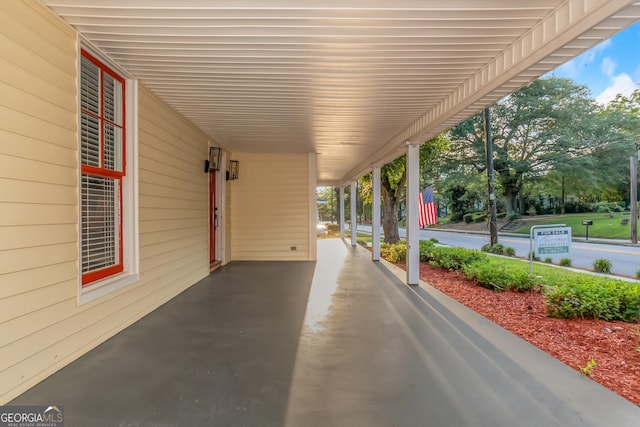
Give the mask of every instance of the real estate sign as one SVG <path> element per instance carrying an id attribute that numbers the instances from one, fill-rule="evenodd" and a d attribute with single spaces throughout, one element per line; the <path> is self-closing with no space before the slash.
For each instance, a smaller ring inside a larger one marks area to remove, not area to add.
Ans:
<path id="1" fill-rule="evenodd" d="M 534 244 L 534 251 L 536 256 L 560 254 L 570 254 L 572 238 L 571 227 L 549 227 L 549 228 L 532 229 Z"/>

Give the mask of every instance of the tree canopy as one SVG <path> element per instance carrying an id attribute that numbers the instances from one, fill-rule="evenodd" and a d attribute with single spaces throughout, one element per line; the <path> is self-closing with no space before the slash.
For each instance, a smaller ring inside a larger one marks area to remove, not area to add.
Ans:
<path id="1" fill-rule="evenodd" d="M 629 148 L 631 143 L 629 136 L 634 132 L 635 122 L 629 118 L 629 99 L 617 99 L 618 109 L 604 109 L 591 98 L 587 88 L 565 78 L 549 77 L 534 81 L 490 108 L 495 170 L 497 183 L 505 199 L 507 212 L 511 214 L 523 211 L 523 190 L 526 181 L 532 182 L 545 178 L 552 170 L 557 176 L 570 178 L 572 182 L 579 179 L 610 186 L 612 179 L 619 179 L 619 174 L 597 174 L 609 158 L 606 154 L 612 149 Z M 472 165 L 477 173 L 485 170 L 485 141 L 482 114 L 477 114 L 450 130 L 451 147 L 447 161 L 450 170 Z M 610 170 L 614 165 L 605 168 Z"/>

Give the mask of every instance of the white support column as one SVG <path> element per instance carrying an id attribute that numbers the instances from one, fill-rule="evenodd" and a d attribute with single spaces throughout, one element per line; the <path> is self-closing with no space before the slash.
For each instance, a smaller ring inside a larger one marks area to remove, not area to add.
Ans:
<path id="1" fill-rule="evenodd" d="M 357 181 L 352 181 L 351 184 L 350 200 L 351 222 L 351 227 L 350 225 L 351 233 L 351 242 L 352 246 L 357 246 L 357 196 Z"/>
<path id="2" fill-rule="evenodd" d="M 419 183 L 419 145 L 410 144 L 407 149 L 406 166 L 407 176 L 406 207 L 407 212 L 406 223 L 406 231 L 407 235 L 406 239 L 407 247 L 406 265 L 407 269 L 407 284 L 411 285 L 415 285 L 419 284 L 419 229 L 418 225 L 419 209 L 418 203 Z"/>
<path id="3" fill-rule="evenodd" d="M 340 238 L 343 239 L 345 238 L 345 215 L 344 192 L 344 188 L 342 185 L 339 190 L 339 207 L 340 213 L 339 211 L 340 233 Z"/>
<path id="4" fill-rule="evenodd" d="M 316 179 L 317 173 L 317 158 L 315 153 L 308 153 L 308 160 L 309 206 L 309 230 L 308 259 L 313 261 L 317 260 L 317 233 L 315 230 L 318 219 L 317 190 L 317 183 Z"/>
<path id="5" fill-rule="evenodd" d="M 372 261 L 380 261 L 380 236 L 381 214 L 380 189 L 381 181 L 381 168 L 378 166 L 374 166 L 372 173 L 373 188 L 372 197 Z"/>

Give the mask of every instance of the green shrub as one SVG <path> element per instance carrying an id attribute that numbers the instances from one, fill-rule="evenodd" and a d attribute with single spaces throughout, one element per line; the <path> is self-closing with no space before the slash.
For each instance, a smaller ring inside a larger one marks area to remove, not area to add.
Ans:
<path id="1" fill-rule="evenodd" d="M 395 244 L 382 243 L 380 248 L 381 256 L 385 259 L 390 262 L 397 263 L 401 263 L 406 262 L 406 242 L 400 242 Z"/>
<path id="2" fill-rule="evenodd" d="M 533 206 L 532 206 L 527 210 L 527 214 L 530 216 L 535 216 L 537 213 L 536 208 Z"/>
<path id="3" fill-rule="evenodd" d="M 472 216 L 472 221 L 475 223 L 481 223 L 486 221 L 487 217 L 488 216 L 484 213 L 477 213 Z"/>
<path id="4" fill-rule="evenodd" d="M 466 278 L 473 281 L 479 285 L 490 289 L 501 290 L 507 290 L 528 291 L 534 289 L 536 285 L 535 280 L 535 276 L 531 275 L 524 271 L 505 268 L 504 266 L 495 262 L 490 262 L 483 261 L 466 264 L 463 269 Z"/>
<path id="5" fill-rule="evenodd" d="M 640 270 L 637 270 L 636 273 L 636 279 L 640 279 Z"/>
<path id="6" fill-rule="evenodd" d="M 640 320 L 640 285 L 623 281 L 586 275 L 582 275 L 577 278 L 572 278 L 562 284 L 544 292 L 545 303 L 550 316 L 562 318 L 597 318 L 605 320 L 621 320 L 629 322 Z"/>
<path id="7" fill-rule="evenodd" d="M 572 260 L 569 258 L 564 257 L 566 258 L 561 258 L 559 263 L 561 266 L 570 267 L 572 264 Z"/>
<path id="8" fill-rule="evenodd" d="M 357 244 L 358 244 L 364 247 L 368 247 L 368 242 L 363 239 L 359 238 L 357 240 Z"/>
<path id="9" fill-rule="evenodd" d="M 432 266 L 453 270 L 461 270 L 463 265 L 487 259 L 486 254 L 476 250 L 461 248 L 442 247 L 433 245 L 424 244 L 423 245 L 421 240 L 420 255 L 421 262 L 429 262 Z"/>
<path id="10" fill-rule="evenodd" d="M 536 256 L 535 253 L 536 252 L 529 252 L 527 255 L 527 259 L 532 259 L 534 261 L 540 261 L 540 257 Z"/>
<path id="11" fill-rule="evenodd" d="M 499 244 L 492 245 L 488 243 L 484 245 L 483 245 L 481 249 L 484 253 L 485 252 L 502 255 L 504 252 L 504 245 L 497 243 Z"/>
<path id="12" fill-rule="evenodd" d="M 326 225 L 328 233 L 328 234 L 332 234 L 334 235 L 339 234 L 340 228 L 339 224 L 335 224 L 331 223 Z"/>
<path id="13" fill-rule="evenodd" d="M 619 203 L 615 202 L 599 202 L 589 205 L 590 209 L 595 212 L 602 213 L 622 212 L 624 209 Z"/>
<path id="14" fill-rule="evenodd" d="M 581 366 L 579 367 L 581 372 L 586 376 L 591 378 L 593 374 L 593 369 L 597 367 L 597 364 L 594 358 L 592 357 L 586 364 L 585 366 Z"/>
<path id="15" fill-rule="evenodd" d="M 515 256 L 515 249 L 511 247 L 506 247 L 499 243 L 494 245 L 486 244 L 482 246 L 481 251 L 500 255 L 509 256 Z"/>
<path id="16" fill-rule="evenodd" d="M 435 249 L 435 242 L 434 242 L 430 240 L 424 241 L 426 240 L 421 240 L 419 243 L 419 248 L 420 258 L 421 262 L 428 262 L 430 258 L 430 254 L 433 250 L 434 247 Z"/>
<path id="17" fill-rule="evenodd" d="M 428 241 L 432 243 L 439 243 L 438 239 L 437 239 L 433 237 L 431 237 Z"/>
<path id="18" fill-rule="evenodd" d="M 544 260 L 545 263 L 551 264 L 553 261 L 551 257 L 546 257 Z"/>
<path id="19" fill-rule="evenodd" d="M 611 272 L 612 264 L 610 260 L 603 258 L 599 258 L 595 260 L 594 259 L 593 264 L 594 270 L 597 272 L 608 274 Z"/>
<path id="20" fill-rule="evenodd" d="M 468 213 L 463 215 L 463 221 L 468 224 L 473 222 L 473 213 Z"/>

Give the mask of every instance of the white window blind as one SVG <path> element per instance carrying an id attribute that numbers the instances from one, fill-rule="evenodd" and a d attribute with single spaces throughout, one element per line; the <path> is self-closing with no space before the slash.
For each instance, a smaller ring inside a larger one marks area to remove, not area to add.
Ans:
<path id="1" fill-rule="evenodd" d="M 119 263 L 119 214 L 118 210 L 120 206 L 118 180 L 82 174 L 82 272 L 84 273 L 108 267 Z"/>
<path id="2" fill-rule="evenodd" d="M 81 134 L 81 146 L 82 163 L 88 165 L 100 167 L 100 118 L 100 69 L 94 64 L 86 58 L 82 56 L 81 63 Z"/>
<path id="3" fill-rule="evenodd" d="M 116 80 L 109 75 L 105 75 L 104 82 L 104 114 L 105 122 L 104 137 L 105 163 L 104 167 L 111 170 L 122 171 L 122 91 L 122 83 Z"/>

